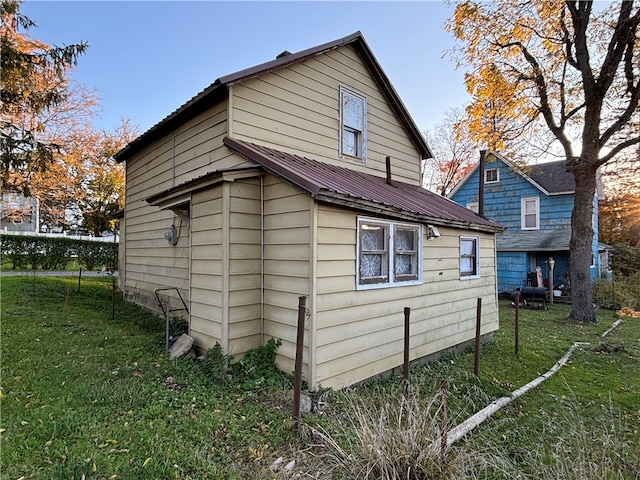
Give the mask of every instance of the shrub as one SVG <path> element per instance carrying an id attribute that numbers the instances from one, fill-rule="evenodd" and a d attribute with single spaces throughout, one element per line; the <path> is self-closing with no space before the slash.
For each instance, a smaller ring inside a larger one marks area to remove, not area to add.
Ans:
<path id="1" fill-rule="evenodd" d="M 111 242 L 103 242 L 99 241 L 74 239 L 66 237 L 47 237 L 31 235 L 0 235 L 0 240 L 2 244 L 2 255 L 11 261 L 13 269 L 20 268 L 29 268 L 33 270 L 44 269 L 44 270 L 65 269 L 73 256 L 77 256 L 80 264 L 89 270 L 93 270 L 99 266 L 106 265 L 117 266 L 118 258 L 118 245 Z"/>
<path id="2" fill-rule="evenodd" d="M 612 310 L 617 310 L 624 307 L 630 307 L 636 310 L 640 310 L 640 272 L 636 272 L 635 274 L 629 277 L 614 278 L 614 281 L 599 280 L 595 281 L 593 287 L 593 300 L 599 307 Z"/>
<path id="3" fill-rule="evenodd" d="M 633 276 L 640 271 L 640 248 L 636 248 L 622 244 L 617 244 L 613 246 L 612 261 L 612 269 L 613 273 L 617 278 Z"/>
<path id="4" fill-rule="evenodd" d="M 282 341 L 271 338 L 265 345 L 247 351 L 238 362 L 232 363 L 233 358 L 223 353 L 222 348 L 219 343 L 207 351 L 200 363 L 204 376 L 209 379 L 217 382 L 221 380 L 233 382 L 239 387 L 245 390 L 268 389 L 276 387 L 281 388 L 290 387 L 293 383 L 290 375 L 285 374 L 277 369 L 275 362 L 276 352 Z"/>

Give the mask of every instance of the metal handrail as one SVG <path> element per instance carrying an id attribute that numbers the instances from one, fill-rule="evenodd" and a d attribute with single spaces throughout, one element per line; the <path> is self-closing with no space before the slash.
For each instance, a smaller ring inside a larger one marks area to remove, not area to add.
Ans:
<path id="1" fill-rule="evenodd" d="M 157 301 L 164 315 L 165 319 L 165 353 L 168 358 L 169 352 L 169 325 L 170 313 L 180 311 L 185 311 L 188 316 L 189 311 L 187 306 L 178 288 L 171 287 L 169 288 L 159 288 L 154 291 Z M 178 308 L 170 309 L 170 301 L 166 311 L 159 293 L 165 291 L 175 291 L 183 306 L 182 308 Z"/>

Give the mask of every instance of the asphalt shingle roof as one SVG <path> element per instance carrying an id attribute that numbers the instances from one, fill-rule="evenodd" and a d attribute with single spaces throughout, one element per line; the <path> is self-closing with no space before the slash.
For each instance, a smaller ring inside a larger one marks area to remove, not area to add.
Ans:
<path id="1" fill-rule="evenodd" d="M 569 251 L 569 245 L 571 233 L 571 229 L 541 230 L 507 230 L 496 236 L 496 247 L 497 251 L 527 252 L 534 251 Z"/>
<path id="2" fill-rule="evenodd" d="M 556 162 L 542 163 L 531 166 L 528 175 L 533 181 L 542 187 L 551 194 L 558 193 L 571 193 L 575 191 L 575 180 L 573 174 L 566 171 L 566 161 L 558 161 Z"/>

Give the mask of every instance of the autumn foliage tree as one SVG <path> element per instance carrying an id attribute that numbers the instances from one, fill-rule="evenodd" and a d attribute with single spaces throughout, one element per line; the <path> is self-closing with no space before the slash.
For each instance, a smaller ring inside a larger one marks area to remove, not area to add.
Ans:
<path id="1" fill-rule="evenodd" d="M 598 169 L 640 142 L 638 122 L 640 91 L 640 11 L 637 1 L 629 0 L 603 4 L 591 1 L 548 1 L 544 0 L 487 2 L 466 0 L 458 2 L 447 27 L 460 43 L 455 53 L 458 62 L 469 66 L 465 81 L 473 100 L 468 109 L 470 131 L 475 141 L 497 150 L 511 147 L 522 139 L 531 140 L 545 134 L 559 144 L 568 170 L 575 178 L 575 200 L 572 215 L 571 257 L 572 319 L 584 322 L 596 322 L 590 277 L 593 203 Z"/>
<path id="2" fill-rule="evenodd" d="M 106 230 L 113 230 L 113 213 L 124 206 L 124 168 L 113 160 L 112 156 L 138 134 L 126 119 L 112 131 L 95 130 L 90 123 L 100 102 L 93 91 L 73 81 L 70 75 L 79 55 L 87 49 L 86 43 L 63 47 L 52 47 L 20 31 L 36 26 L 33 22 L 19 13 L 20 2 L 2 0 L 0 13 L 2 17 L 2 191 L 8 190 L 39 199 L 40 222 L 41 228 L 66 230 L 73 226 L 82 226 L 97 236 Z M 23 208 L 21 212 L 12 212 L 13 216 L 30 214 Z"/>
<path id="3" fill-rule="evenodd" d="M 68 96 L 66 71 L 76 64 L 78 57 L 87 49 L 87 43 L 82 43 L 60 47 L 52 47 L 20 31 L 26 31 L 36 24 L 19 12 L 20 2 L 12 0 L 3 0 L 0 4 L 1 76 L 0 138 L 2 187 L 29 193 L 29 180 L 32 174 L 46 170 L 52 162 L 59 146 L 46 133 L 41 120 L 48 110 L 64 103 Z"/>
<path id="4" fill-rule="evenodd" d="M 473 166 L 477 150 L 470 138 L 468 132 L 464 131 L 462 123 L 465 117 L 463 109 L 453 108 L 448 110 L 444 122 L 435 126 L 433 130 L 425 132 L 425 136 L 433 154 L 433 158 L 425 161 L 423 169 L 423 182 L 425 187 L 441 195 L 446 196 L 456 184 Z"/>

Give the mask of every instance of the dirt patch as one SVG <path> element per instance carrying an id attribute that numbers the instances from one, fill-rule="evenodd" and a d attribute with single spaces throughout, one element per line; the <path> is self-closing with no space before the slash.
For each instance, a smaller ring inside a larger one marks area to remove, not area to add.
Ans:
<path id="1" fill-rule="evenodd" d="M 614 345 L 609 343 L 603 342 L 597 346 L 589 349 L 591 351 L 595 353 L 611 354 L 622 353 L 626 353 L 626 348 L 622 345 Z"/>

